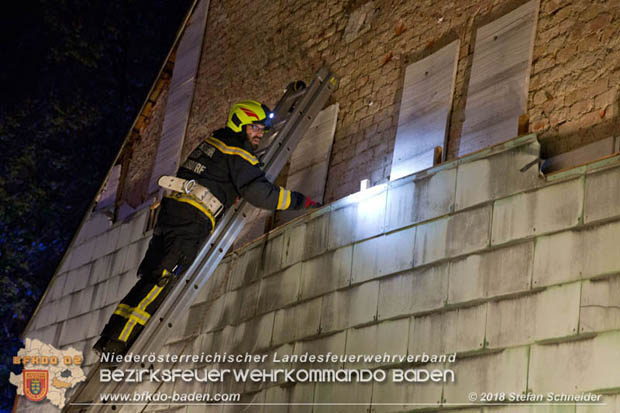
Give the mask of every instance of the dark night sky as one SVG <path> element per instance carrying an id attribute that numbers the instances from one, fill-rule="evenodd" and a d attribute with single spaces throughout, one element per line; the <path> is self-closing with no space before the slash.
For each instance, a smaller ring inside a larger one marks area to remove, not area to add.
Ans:
<path id="1" fill-rule="evenodd" d="M 19 338 L 78 225 L 101 183 L 150 88 L 193 0 L 34 0 L 14 3 L 0 15 L 1 35 L 0 106 L 0 318 L 0 381 L 8 383 L 9 370 L 18 371 L 9 362 L 22 345 Z M 0 387 L 0 412 L 11 410 L 16 387 L 10 385 Z"/>

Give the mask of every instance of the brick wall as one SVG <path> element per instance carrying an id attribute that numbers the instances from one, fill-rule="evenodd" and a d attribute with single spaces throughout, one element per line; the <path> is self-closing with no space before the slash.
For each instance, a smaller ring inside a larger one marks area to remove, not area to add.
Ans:
<path id="1" fill-rule="evenodd" d="M 96 356 L 91 349 L 120 299 L 124 297 L 137 280 L 136 276 L 137 268 L 145 253 L 151 234 L 144 231 L 148 218 L 148 210 L 143 210 L 132 216 L 131 221 L 112 223 L 102 214 L 91 214 L 82 227 L 79 236 L 71 247 L 49 286 L 24 335 L 31 339 L 35 338 L 59 348 L 73 347 L 84 352 L 85 364 L 90 367 L 96 360 Z M 20 403 L 20 407 L 30 412 L 37 404 Z M 49 411 L 49 405 L 44 405 L 41 411 Z"/>
<path id="2" fill-rule="evenodd" d="M 325 200 L 332 201 L 357 191 L 361 179 L 370 178 L 372 184 L 383 182 L 389 176 L 405 66 L 452 38 L 459 38 L 461 43 L 453 108 L 450 124 L 448 158 L 453 159 L 458 150 L 472 60 L 476 29 L 523 3 L 517 0 L 490 0 L 459 2 L 445 0 L 429 1 L 277 1 L 211 2 L 194 100 L 182 157 L 205 135 L 224 124 L 228 108 L 238 99 L 257 98 L 272 106 L 288 82 L 295 79 L 309 80 L 323 61 L 340 76 L 340 87 L 332 97 L 341 107 L 330 165 Z M 560 153 L 592 141 L 618 133 L 618 95 L 620 48 L 620 8 L 615 1 L 575 1 L 541 0 L 538 26 L 536 34 L 528 106 L 530 129 L 541 135 L 544 155 Z M 156 135 L 154 130 L 142 142 L 134 157 L 134 173 L 130 179 L 134 186 L 144 178 Z"/>
<path id="3" fill-rule="evenodd" d="M 574 148 L 606 137 L 619 135 L 618 108 L 620 97 L 620 5 L 617 1 L 601 1 L 593 2 L 584 0 L 569 2 L 555 0 L 542 2 L 534 51 L 534 59 L 528 104 L 532 131 L 537 132 L 543 139 L 543 147 L 548 154 L 561 153 Z"/>

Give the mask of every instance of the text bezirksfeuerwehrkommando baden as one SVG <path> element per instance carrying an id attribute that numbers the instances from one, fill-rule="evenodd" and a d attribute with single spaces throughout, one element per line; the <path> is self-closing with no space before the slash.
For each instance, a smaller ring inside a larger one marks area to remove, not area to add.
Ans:
<path id="1" fill-rule="evenodd" d="M 379 369 L 375 370 L 365 369 L 331 369 L 327 368 L 319 369 L 219 369 L 135 369 L 113 370 L 104 368 L 99 370 L 99 380 L 104 383 L 113 382 L 139 383 L 146 382 L 174 382 L 178 381 L 191 382 L 209 382 L 213 383 L 222 382 L 228 377 L 232 377 L 236 382 L 276 382 L 295 383 L 318 382 L 337 382 L 341 383 L 360 382 L 385 382 L 388 378 L 388 372 Z M 449 369 L 391 369 L 389 374 L 393 382 L 423 383 L 428 382 L 454 382 L 455 378 L 454 371 Z"/>
<path id="2" fill-rule="evenodd" d="M 299 354 L 279 354 L 275 352 L 271 354 L 253 354 L 248 352 L 241 354 L 216 353 L 184 354 L 139 354 L 129 353 L 125 355 L 118 355 L 114 353 L 103 353 L 100 361 L 104 363 L 200 363 L 264 363 L 268 362 L 279 363 L 385 363 L 391 364 L 406 363 L 426 363 L 455 362 L 457 353 L 439 355 L 426 353 L 405 355 L 399 354 L 334 354 L 330 352 L 323 354 L 312 354 L 307 352 Z"/>

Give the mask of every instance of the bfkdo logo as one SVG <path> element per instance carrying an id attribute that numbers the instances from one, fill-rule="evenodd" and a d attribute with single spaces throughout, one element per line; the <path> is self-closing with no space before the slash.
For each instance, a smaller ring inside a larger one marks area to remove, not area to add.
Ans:
<path id="1" fill-rule="evenodd" d="M 37 339 L 25 338 L 25 347 L 20 349 L 17 355 L 13 357 L 13 364 L 24 366 L 20 375 L 10 372 L 9 382 L 15 386 L 17 395 L 22 396 L 29 401 L 40 402 L 47 400 L 53 405 L 61 409 L 64 407 L 66 401 L 65 392 L 87 379 L 80 365 L 84 362 L 83 353 L 72 347 L 60 350 Z"/>
<path id="2" fill-rule="evenodd" d="M 23 376 L 24 396 L 29 400 L 36 402 L 43 400 L 47 395 L 49 388 L 49 372 L 46 370 L 23 370 L 22 374 Z"/>

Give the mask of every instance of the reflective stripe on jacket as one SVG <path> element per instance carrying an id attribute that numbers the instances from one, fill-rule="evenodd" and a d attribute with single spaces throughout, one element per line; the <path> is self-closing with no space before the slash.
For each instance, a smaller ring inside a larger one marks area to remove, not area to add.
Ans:
<path id="1" fill-rule="evenodd" d="M 305 198 L 303 194 L 277 186 L 268 181 L 260 167 L 260 163 L 254 154 L 249 143 L 243 133 L 235 133 L 227 127 L 216 131 L 197 146 L 190 154 L 188 158 L 180 167 L 177 176 L 186 179 L 193 179 L 210 190 L 226 208 L 232 205 L 238 197 L 242 197 L 255 206 L 264 209 L 274 210 L 299 209 L 303 207 Z"/>

